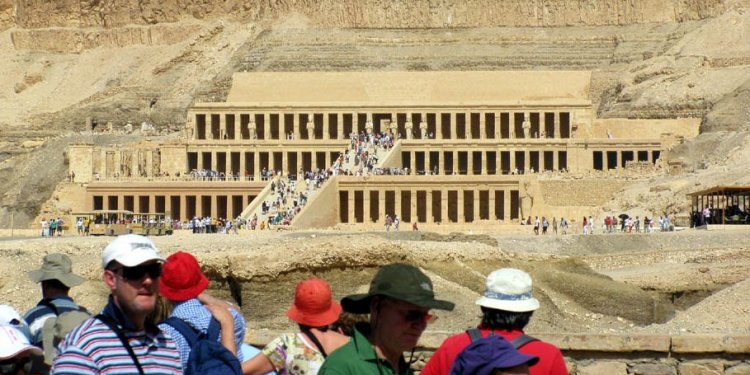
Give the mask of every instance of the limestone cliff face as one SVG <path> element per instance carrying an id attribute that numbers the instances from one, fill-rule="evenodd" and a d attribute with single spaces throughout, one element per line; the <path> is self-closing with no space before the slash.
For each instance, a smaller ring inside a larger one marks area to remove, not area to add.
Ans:
<path id="1" fill-rule="evenodd" d="M 676 22 L 706 18 L 719 14 L 739 0 L 480 0 L 226 0 L 222 2 L 207 0 L 0 0 L 0 29 L 14 26 L 28 29 L 54 27 L 113 27 L 173 22 L 188 18 L 207 19 L 228 17 L 249 20 L 282 17 L 290 12 L 305 14 L 315 25 L 329 27 L 397 28 L 524 26 L 613 25 L 655 22 Z"/>

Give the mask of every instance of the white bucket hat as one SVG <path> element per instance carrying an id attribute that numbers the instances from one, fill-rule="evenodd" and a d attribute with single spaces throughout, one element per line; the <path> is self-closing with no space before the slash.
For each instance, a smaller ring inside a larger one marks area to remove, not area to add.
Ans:
<path id="1" fill-rule="evenodd" d="M 540 305 L 538 300 L 533 297 L 532 292 L 532 281 L 530 276 L 526 272 L 512 268 L 504 268 L 492 272 L 487 278 L 486 283 L 486 288 L 483 296 L 476 301 L 476 304 L 487 308 L 515 312 L 527 312 L 537 310 Z"/>

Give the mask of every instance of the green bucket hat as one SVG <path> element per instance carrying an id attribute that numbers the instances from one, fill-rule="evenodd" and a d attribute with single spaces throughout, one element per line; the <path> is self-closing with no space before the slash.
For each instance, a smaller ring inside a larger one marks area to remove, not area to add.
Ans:
<path id="1" fill-rule="evenodd" d="M 70 259 L 66 254 L 54 253 L 45 256 L 43 259 L 43 263 L 41 268 L 28 273 L 29 277 L 36 283 L 47 280 L 59 280 L 61 283 L 70 288 L 82 284 L 86 279 L 72 273 L 72 263 Z"/>
<path id="2" fill-rule="evenodd" d="M 341 302 L 344 311 L 357 314 L 364 314 L 369 313 L 369 306 L 371 298 L 378 295 L 385 296 L 426 308 L 452 311 L 455 303 L 435 299 L 432 282 L 427 276 L 416 267 L 407 264 L 395 263 L 381 267 L 371 282 L 368 293 L 351 295 L 343 298 Z"/>

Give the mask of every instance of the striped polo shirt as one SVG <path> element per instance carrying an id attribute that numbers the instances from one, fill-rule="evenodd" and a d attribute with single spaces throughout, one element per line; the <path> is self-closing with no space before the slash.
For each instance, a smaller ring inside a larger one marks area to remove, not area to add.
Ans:
<path id="1" fill-rule="evenodd" d="M 42 299 L 37 305 L 25 313 L 23 318 L 28 325 L 32 336 L 31 343 L 40 347 L 42 346 L 42 329 L 46 320 L 69 311 L 78 311 L 79 307 L 69 296 L 60 296 L 58 297 Z M 53 305 L 56 310 L 55 312 L 49 305 Z"/>
<path id="2" fill-rule="evenodd" d="M 58 354 L 54 361 L 51 374 L 137 374 L 138 370 L 133 360 L 115 333 L 107 325 L 95 318 L 87 320 L 67 335 L 61 343 L 58 349 Z M 182 369 L 179 354 L 172 338 L 153 325 L 142 331 L 133 330 L 133 325 L 124 315 L 114 303 L 111 295 L 108 304 L 101 313 L 108 316 L 122 327 L 125 336 L 143 368 L 145 374 L 182 374 Z"/>

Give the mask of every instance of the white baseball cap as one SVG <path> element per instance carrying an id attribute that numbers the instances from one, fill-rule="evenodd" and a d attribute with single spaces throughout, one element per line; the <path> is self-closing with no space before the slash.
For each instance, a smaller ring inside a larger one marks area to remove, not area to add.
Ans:
<path id="1" fill-rule="evenodd" d="M 148 238 L 140 235 L 132 234 L 128 234 L 119 236 L 107 245 L 103 252 L 102 259 L 102 265 L 105 269 L 109 263 L 114 260 L 126 267 L 133 267 L 152 260 L 164 261 L 166 260 L 159 255 L 159 251 L 153 242 Z"/>
<path id="2" fill-rule="evenodd" d="M 532 292 L 532 278 L 524 271 L 512 268 L 504 268 L 492 272 L 487 278 L 486 283 L 486 288 L 483 296 L 476 301 L 477 305 L 493 309 L 514 312 L 527 312 L 537 310 L 540 305 L 538 300 L 533 297 Z"/>
<path id="3" fill-rule="evenodd" d="M 31 345 L 27 337 L 19 330 L 12 326 L 6 325 L 0 325 L 0 360 L 12 358 L 23 352 L 29 351 L 33 353 L 31 354 L 42 355 L 42 350 L 35 346 Z"/>

